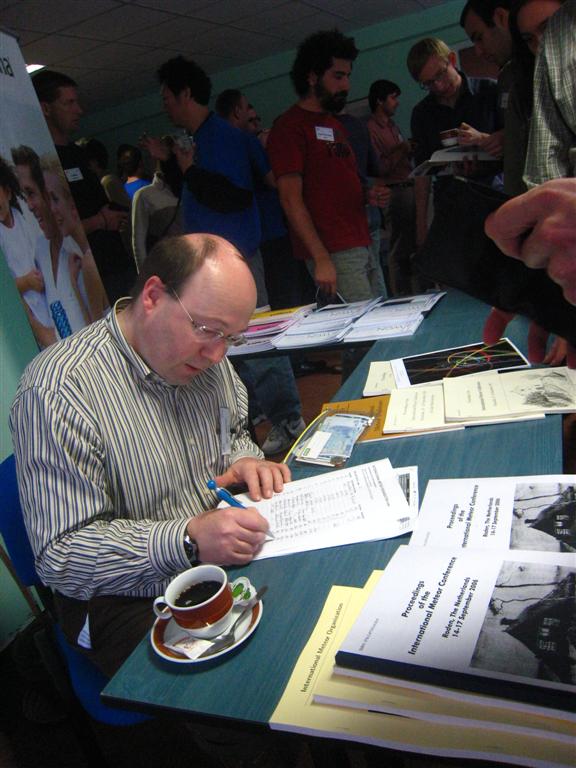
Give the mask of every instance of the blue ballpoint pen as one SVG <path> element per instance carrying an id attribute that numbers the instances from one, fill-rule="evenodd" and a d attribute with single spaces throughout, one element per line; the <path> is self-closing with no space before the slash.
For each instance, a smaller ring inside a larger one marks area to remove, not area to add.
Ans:
<path id="1" fill-rule="evenodd" d="M 211 479 L 207 483 L 208 488 L 214 491 L 220 500 L 225 502 L 230 506 L 242 508 L 246 508 L 244 504 L 243 504 L 232 496 L 227 490 L 217 486 L 215 480 Z"/>
<path id="2" fill-rule="evenodd" d="M 225 502 L 231 506 L 242 508 L 246 508 L 245 505 L 233 497 L 227 490 L 217 486 L 216 481 L 212 479 L 207 481 L 207 485 L 209 489 L 214 491 L 220 500 Z M 272 539 L 276 537 L 269 531 L 267 531 L 267 536 Z"/>

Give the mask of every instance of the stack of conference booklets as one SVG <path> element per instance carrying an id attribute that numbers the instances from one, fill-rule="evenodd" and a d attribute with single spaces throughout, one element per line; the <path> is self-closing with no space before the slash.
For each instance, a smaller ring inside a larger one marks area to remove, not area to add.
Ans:
<path id="1" fill-rule="evenodd" d="M 531 476 L 429 480 L 421 507 L 417 525 L 410 542 L 410 546 L 429 546 L 453 548 L 471 548 L 483 550 L 528 550 L 558 553 L 568 553 L 576 565 L 576 475 L 540 475 Z"/>
<path id="2" fill-rule="evenodd" d="M 245 344 L 229 348 L 228 356 L 242 355 L 246 354 L 273 350 L 272 339 L 315 309 L 315 304 L 300 306 L 287 309 L 266 311 L 255 311 L 244 334 L 246 340 Z"/>
<path id="3" fill-rule="evenodd" d="M 390 399 L 382 433 L 398 435 L 420 434 L 424 431 L 435 432 L 445 431 L 455 426 L 463 427 L 505 423 L 513 421 L 541 419 L 545 417 L 545 412 L 534 409 L 523 413 L 500 413 L 483 419 L 477 418 L 470 418 L 448 419 L 446 415 L 446 399 L 444 386 L 443 382 L 420 387 L 412 387 L 393 390 L 390 395 Z M 477 376 L 465 378 L 475 378 L 479 381 L 484 374 Z"/>
<path id="4" fill-rule="evenodd" d="M 448 377 L 441 380 L 391 389 L 383 432 L 392 434 L 442 430 L 451 425 L 474 426 L 543 418 L 547 414 L 576 412 L 576 372 L 564 367 L 520 370 L 489 370 L 479 373 Z M 377 374 L 372 381 L 379 379 L 384 387 L 390 379 L 390 368 Z"/>
<path id="5" fill-rule="evenodd" d="M 322 411 L 329 411 L 339 413 L 348 413 L 366 415 L 373 417 L 372 424 L 365 429 L 358 439 L 358 442 L 395 439 L 406 436 L 406 432 L 389 433 L 384 431 L 390 400 L 390 395 L 384 395 L 377 397 L 371 397 L 354 400 L 326 403 L 322 405 Z M 450 424 L 446 423 L 442 426 L 430 429 L 416 429 L 408 434 L 414 436 L 461 430 L 465 426 L 456 423 Z"/>
<path id="6" fill-rule="evenodd" d="M 535 751 L 513 760 L 500 756 L 501 762 L 515 762 L 522 765 L 565 765 L 561 754 L 568 746 L 574 756 L 576 685 L 574 626 L 576 619 L 576 475 L 430 481 L 410 547 L 400 547 L 377 583 L 335 656 L 337 664 L 329 681 L 316 689 L 315 699 L 321 703 L 355 709 L 386 712 L 464 728 L 466 732 L 489 731 L 504 735 L 520 735 L 550 754 L 544 760 Z"/>
<path id="7" fill-rule="evenodd" d="M 454 699 L 400 686 L 398 679 L 391 686 L 378 676 L 373 680 L 342 676 L 334 672 L 335 656 L 382 576 L 382 571 L 374 571 L 364 588 L 333 586 L 315 627 L 295 666 L 289 681 L 270 721 L 271 728 L 373 745 L 425 755 L 492 760 L 498 763 L 548 768 L 573 766 L 573 725 L 562 711 L 559 717 L 526 710 L 521 712 L 507 706 L 486 705 L 481 701 L 464 701 L 457 690 Z M 400 583 L 408 578 L 404 573 Z"/>
<path id="8" fill-rule="evenodd" d="M 394 389 L 415 386 L 423 386 L 440 382 L 444 379 L 461 377 L 467 375 L 530 367 L 528 360 L 508 338 L 502 338 L 497 343 L 489 345 L 479 342 L 467 345 L 432 351 L 417 355 L 385 361 L 375 361 L 371 363 L 368 375 L 363 392 L 364 397 L 388 394 Z"/>
<path id="9" fill-rule="evenodd" d="M 447 421 L 472 421 L 483 422 L 494 419 L 512 417 L 522 417 L 535 413 L 570 413 L 576 411 L 576 372 L 565 367 L 506 372 L 501 374 L 493 371 L 490 375 L 465 377 L 458 379 L 445 379 L 443 383 L 445 415 Z"/>
<path id="10" fill-rule="evenodd" d="M 278 349 L 289 349 L 320 346 L 338 343 L 348 343 L 409 335 L 413 335 L 425 317 L 446 293 L 440 292 L 390 300 L 378 299 L 339 305 L 329 305 L 307 315 L 273 339 L 272 344 Z"/>

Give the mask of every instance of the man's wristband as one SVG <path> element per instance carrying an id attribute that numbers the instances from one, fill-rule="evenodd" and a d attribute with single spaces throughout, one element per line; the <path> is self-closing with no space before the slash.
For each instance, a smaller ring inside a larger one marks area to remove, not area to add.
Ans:
<path id="1" fill-rule="evenodd" d="M 187 533 L 184 537 L 184 545 L 185 553 L 189 561 L 192 566 L 196 565 L 200 562 L 199 557 L 199 553 L 198 546 L 195 540 L 191 538 Z"/>

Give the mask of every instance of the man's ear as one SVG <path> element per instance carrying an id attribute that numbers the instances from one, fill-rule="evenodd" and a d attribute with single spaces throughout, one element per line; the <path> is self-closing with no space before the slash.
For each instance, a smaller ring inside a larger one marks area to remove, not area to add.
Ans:
<path id="1" fill-rule="evenodd" d="M 448 60 L 450 64 L 454 67 L 456 67 L 457 60 L 457 56 L 455 52 L 454 51 L 450 51 L 448 55 Z"/>
<path id="2" fill-rule="evenodd" d="M 151 276 L 146 282 L 142 290 L 141 298 L 144 309 L 148 312 L 153 311 L 159 302 L 164 296 L 166 292 L 166 287 L 162 281 L 158 276 Z"/>
<path id="3" fill-rule="evenodd" d="M 48 119 L 50 115 L 50 104 L 47 102 L 39 101 L 40 104 L 42 112 L 46 120 L 47 119 Z"/>
<path id="4" fill-rule="evenodd" d="M 309 87 L 312 88 L 317 84 L 318 80 L 319 79 L 317 74 L 313 72 L 309 72 L 307 80 L 308 80 Z"/>
<path id="5" fill-rule="evenodd" d="M 505 31 L 509 31 L 509 10 L 503 7 L 499 6 L 495 10 L 493 16 L 493 21 L 496 27 L 500 29 Z"/>

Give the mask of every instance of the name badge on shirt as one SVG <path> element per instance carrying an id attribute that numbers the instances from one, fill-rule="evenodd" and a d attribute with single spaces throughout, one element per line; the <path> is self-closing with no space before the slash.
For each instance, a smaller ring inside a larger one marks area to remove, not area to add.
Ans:
<path id="1" fill-rule="evenodd" d="M 226 456 L 230 455 L 231 451 L 230 419 L 230 410 L 226 407 L 220 407 L 220 447 L 222 456 Z"/>
<path id="2" fill-rule="evenodd" d="M 324 141 L 334 142 L 334 132 L 331 127 L 319 126 L 315 126 L 316 139 Z"/>
<path id="3" fill-rule="evenodd" d="M 83 180 L 83 175 L 79 167 L 71 168 L 65 170 L 66 177 L 69 182 L 74 182 Z"/>

